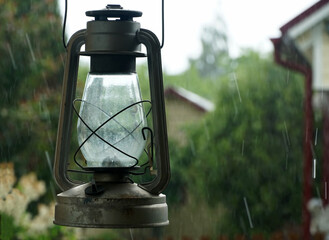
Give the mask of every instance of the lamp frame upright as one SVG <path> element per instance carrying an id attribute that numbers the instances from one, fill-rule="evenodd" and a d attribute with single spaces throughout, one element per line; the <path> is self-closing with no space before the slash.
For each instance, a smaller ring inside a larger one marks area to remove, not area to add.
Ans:
<path id="1" fill-rule="evenodd" d="M 159 40 L 154 33 L 146 29 L 138 28 L 132 41 L 137 45 L 143 44 L 146 48 L 149 76 L 149 81 L 153 118 L 154 146 L 157 170 L 157 174 L 150 182 L 131 185 L 128 185 L 132 183 L 124 183 L 119 187 L 127 187 L 125 191 L 133 195 L 120 201 L 121 192 L 116 192 L 114 198 L 118 200 L 118 204 L 111 204 L 115 211 L 119 209 L 132 211 L 133 215 L 128 216 L 132 219 L 125 220 L 125 214 L 119 213 L 119 216 L 109 217 L 106 215 L 113 214 L 113 210 L 108 210 L 104 206 L 103 214 L 100 218 L 99 222 L 85 218 L 82 223 L 78 222 L 78 215 L 85 214 L 92 209 L 92 205 L 89 206 L 77 207 L 79 214 L 72 218 L 65 212 L 71 208 L 75 208 L 75 203 L 79 204 L 87 199 L 88 201 L 92 198 L 97 201 L 105 204 L 112 196 L 104 194 L 104 198 L 85 196 L 82 190 L 91 183 L 82 184 L 70 178 L 68 174 L 68 168 L 72 126 L 72 122 L 74 111 L 72 104 L 75 98 L 80 55 L 86 55 L 90 56 L 96 53 L 81 52 L 81 47 L 87 42 L 88 34 L 87 29 L 83 29 L 73 34 L 68 43 L 62 90 L 62 98 L 56 145 L 54 168 L 54 176 L 58 185 L 64 192 L 58 195 L 56 209 L 58 213 L 56 218 L 56 211 L 55 214 L 55 223 L 61 225 L 83 227 L 120 227 L 141 227 L 162 226 L 168 224 L 167 207 L 165 197 L 161 192 L 165 189 L 169 182 L 170 176 L 170 168 L 166 122 L 165 107 L 161 61 L 161 48 Z M 111 174 L 115 173 L 116 169 L 114 167 L 109 173 L 104 172 L 98 175 Z M 127 52 L 113 51 L 115 55 L 127 54 Z M 118 189 L 118 185 L 111 183 L 109 188 Z M 134 224 L 133 218 L 141 219 L 141 222 Z M 129 206 L 127 209 L 121 203 L 126 201 Z M 155 217 L 154 210 L 159 217 Z M 97 41 L 93 45 L 97 47 Z M 91 217 L 95 218 L 94 212 Z M 135 199 L 137 195 L 141 198 Z M 117 224 L 115 218 L 119 219 Z M 109 10 L 105 15 L 111 12 Z M 102 54 L 101 51 L 96 54 Z M 129 54 L 135 54 L 128 51 Z"/>

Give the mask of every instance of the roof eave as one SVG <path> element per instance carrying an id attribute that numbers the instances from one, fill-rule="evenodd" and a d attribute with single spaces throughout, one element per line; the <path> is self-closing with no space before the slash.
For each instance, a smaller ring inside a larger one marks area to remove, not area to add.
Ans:
<path id="1" fill-rule="evenodd" d="M 280 28 L 280 31 L 284 34 L 288 32 L 288 30 L 295 26 L 299 23 L 307 18 L 322 8 L 327 4 L 329 3 L 329 0 L 320 0 L 320 1 L 316 3 L 309 8 L 304 11 L 288 22 Z"/>

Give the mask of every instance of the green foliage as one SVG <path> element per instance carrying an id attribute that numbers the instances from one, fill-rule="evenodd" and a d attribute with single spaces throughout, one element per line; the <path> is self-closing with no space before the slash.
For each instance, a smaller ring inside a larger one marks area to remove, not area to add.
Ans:
<path id="1" fill-rule="evenodd" d="M 61 21 L 57 6 L 56 0 L 38 1 L 18 1 L 10 0 L 8 1 L 1 1 L 0 20 L 1 25 L 0 38 L 0 51 L 6 55 L 0 60 L 1 83 L 0 90 L 1 102 L 1 106 L 17 104 L 18 100 L 26 100 L 34 96 L 45 87 L 53 87 L 58 85 L 62 76 L 61 68 L 63 49 L 61 45 Z"/>
<path id="2" fill-rule="evenodd" d="M 300 224 L 301 213 L 303 146 L 303 94 L 304 79 L 300 76 L 279 67 L 271 60 L 272 56 L 260 57 L 258 53 L 247 50 L 241 57 L 226 65 L 224 74 L 216 79 L 202 76 L 196 64 L 200 59 L 191 62 L 190 68 L 184 72 L 174 76 L 164 75 L 165 86 L 176 85 L 197 93 L 211 100 L 217 99 L 215 112 L 208 115 L 204 122 L 197 126 L 192 126 L 189 134 L 191 145 L 183 149 L 170 140 L 170 148 L 172 176 L 169 186 L 165 192 L 171 206 L 185 205 L 189 198 L 197 199 L 201 201 L 205 199 L 207 203 L 215 208 L 221 203 L 226 209 L 225 217 L 221 218 L 217 231 L 230 234 L 241 233 L 269 233 L 290 224 Z M 147 95 L 147 87 L 144 82 L 147 77 L 146 66 L 140 66 L 141 85 L 143 96 Z M 249 222 L 246 203 L 250 212 L 251 222 Z M 249 228 L 252 222 L 253 228 Z"/>
<path id="3" fill-rule="evenodd" d="M 8 0 L 1 1 L 0 18 L 0 50 L 3 54 L 0 63 L 1 82 L 0 87 L 0 119 L 1 123 L 0 130 L 0 153 L 1 161 L 11 161 L 16 163 L 18 176 L 31 171 L 37 171 L 39 176 L 48 182 L 52 178 L 48 167 L 47 156 L 53 156 L 59 108 L 61 79 L 63 74 L 63 64 L 64 50 L 61 40 L 61 19 L 58 8 L 57 1 L 53 0 L 21 1 Z"/>
<path id="4" fill-rule="evenodd" d="M 124 238 L 120 237 L 118 233 L 114 231 L 110 230 L 107 231 L 103 233 L 92 236 L 87 239 L 92 240 L 100 240 L 107 239 L 120 240 Z"/>
<path id="5" fill-rule="evenodd" d="M 15 235 L 17 228 L 14 224 L 14 218 L 3 213 L 0 213 L 0 239 L 3 240 L 12 240 Z"/>
<path id="6" fill-rule="evenodd" d="M 215 112 L 210 114 L 200 126 L 191 130 L 191 138 L 194 148 L 188 147 L 179 159 L 186 168 L 185 176 L 189 179 L 189 191 L 201 198 L 206 198 L 208 203 L 215 206 L 220 201 L 228 210 L 226 215 L 222 220 L 222 231 L 230 233 L 249 231 L 249 221 L 246 206 L 246 202 L 250 211 L 253 227 L 252 231 L 260 231 L 265 232 L 277 229 L 288 223 L 299 223 L 301 216 L 301 195 L 303 120 L 303 79 L 278 67 L 271 61 L 259 57 L 256 53 L 248 52 L 236 61 L 237 67 L 235 71 L 225 79 L 221 80 Z"/>
<path id="7" fill-rule="evenodd" d="M 54 226 L 48 229 L 46 233 L 41 234 L 37 235 L 25 235 L 24 232 L 20 234 L 24 236 L 24 239 L 29 240 L 45 240 L 62 239 L 75 240 L 77 239 L 74 233 L 74 231 L 66 229 L 65 228 L 60 226 L 54 225 Z"/>
<path id="8" fill-rule="evenodd" d="M 187 200 L 188 196 L 187 190 L 187 186 L 189 181 L 188 176 L 185 172 L 187 168 L 188 164 L 187 165 L 185 161 L 190 162 L 191 159 L 185 159 L 190 157 L 190 154 L 186 154 L 186 149 L 181 149 L 183 148 L 173 140 L 169 139 L 169 149 L 171 169 L 171 178 L 168 186 L 164 193 L 165 193 L 169 204 L 178 205 L 184 204 Z"/>
<path id="9" fill-rule="evenodd" d="M 171 75 L 165 72 L 163 74 L 164 88 L 172 86 L 176 86 L 184 88 L 188 90 L 196 93 L 210 100 L 215 100 L 217 93 L 219 89 L 219 80 L 212 79 L 208 78 L 203 78 L 200 74 L 195 65 L 192 64 L 187 70 L 181 73 L 175 75 Z M 148 71 L 147 65 L 139 65 L 137 70 L 140 82 L 140 86 L 143 99 L 150 99 Z M 228 65 L 227 69 L 228 71 L 230 67 Z"/>

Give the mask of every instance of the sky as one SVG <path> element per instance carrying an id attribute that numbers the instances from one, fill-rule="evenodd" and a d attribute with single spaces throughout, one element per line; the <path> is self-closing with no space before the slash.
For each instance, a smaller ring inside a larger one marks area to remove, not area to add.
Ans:
<path id="1" fill-rule="evenodd" d="M 200 41 L 202 34 L 202 29 L 206 26 L 213 26 L 217 18 L 221 18 L 224 22 L 224 29 L 228 36 L 230 56 L 237 57 L 241 53 L 241 49 L 246 48 L 251 48 L 261 52 L 267 52 L 272 51 L 272 45 L 269 39 L 280 36 L 279 28 L 294 17 L 317 2 L 316 0 L 205 0 L 201 1 L 191 0 L 181 0 L 177 1 L 169 0 L 165 0 L 165 42 L 162 51 L 162 60 L 164 71 L 171 74 L 176 74 L 185 70 L 188 66 L 189 59 L 198 57 L 201 51 L 201 46 Z M 103 9 L 108 3 L 119 4 L 126 9 L 142 11 L 144 16 L 134 19 L 140 22 L 142 27 L 153 31 L 161 40 L 161 0 L 121 0 L 113 1 L 95 0 L 91 1 L 85 0 L 68 0 L 67 30 L 66 33 L 68 38 L 75 32 L 86 27 L 86 22 L 93 19 L 85 16 L 85 11 Z M 62 15 L 64 11 L 64 0 L 58 0 L 60 4 Z"/>

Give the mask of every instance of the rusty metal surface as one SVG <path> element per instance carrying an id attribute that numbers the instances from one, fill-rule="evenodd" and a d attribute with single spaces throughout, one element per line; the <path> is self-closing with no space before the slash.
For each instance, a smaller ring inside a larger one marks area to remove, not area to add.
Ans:
<path id="1" fill-rule="evenodd" d="M 154 195 L 142 189 L 135 184 L 127 183 L 108 183 L 104 185 L 105 191 L 103 194 L 96 196 L 87 196 L 84 189 L 90 185 L 89 183 L 71 189 L 62 193 L 57 196 L 57 203 L 55 209 L 55 218 L 54 223 L 59 225 L 79 227 L 104 228 L 131 228 L 154 227 L 169 225 L 168 216 L 168 209 L 165 194 Z"/>

